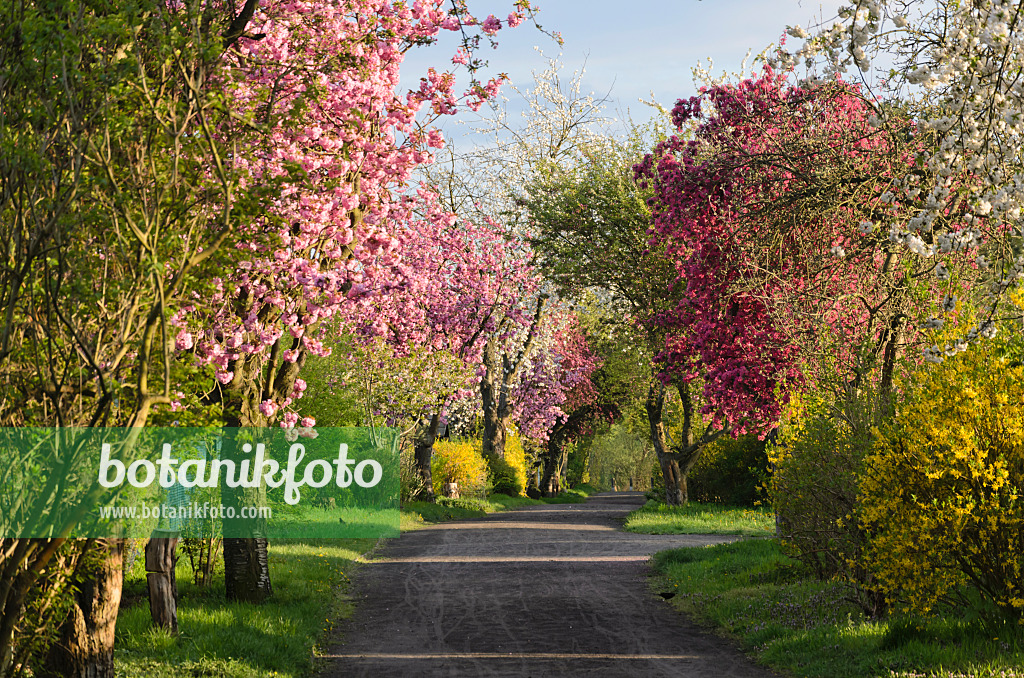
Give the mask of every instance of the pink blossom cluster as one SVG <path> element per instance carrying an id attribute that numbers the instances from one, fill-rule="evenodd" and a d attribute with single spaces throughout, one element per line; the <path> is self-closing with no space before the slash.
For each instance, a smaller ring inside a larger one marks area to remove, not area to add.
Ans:
<path id="1" fill-rule="evenodd" d="M 491 33 L 501 25 L 477 20 L 458 2 L 458 12 L 448 13 L 443 0 L 396 3 L 389 0 L 310 0 L 260 3 L 245 34 L 227 53 L 221 70 L 211 75 L 211 83 L 225 90 L 233 120 L 248 120 L 263 132 L 258 142 L 229 158 L 235 172 L 248 177 L 246 191 L 274 191 L 269 210 L 243 225 L 230 257 L 233 266 L 175 316 L 177 351 L 193 351 L 199 363 L 213 365 L 220 384 L 240 386 L 236 362 L 252 354 L 293 364 L 302 354 L 327 355 L 323 327 L 334 319 L 365 315 L 371 290 L 412 282 L 416 265 L 402 262 L 403 235 L 398 228 L 412 209 L 402 194 L 414 167 L 432 161 L 430 149 L 444 146 L 442 134 L 417 115 L 423 111 L 435 116 L 456 112 L 460 100 L 476 106 L 495 93 L 500 80 L 475 85 L 458 97 L 453 74 L 430 70 L 417 91 L 396 95 L 404 52 L 411 45 L 430 43 L 441 30 L 457 31 L 476 25 Z M 282 401 L 264 400 L 258 409 L 270 419 L 303 394 L 299 387 Z M 422 228 L 451 229 L 441 216 L 429 218 Z M 283 423 L 296 423 L 290 414 Z"/>
<path id="2" fill-rule="evenodd" d="M 570 412 L 594 402 L 598 398 L 591 377 L 601 365 L 601 358 L 592 352 L 575 314 L 560 310 L 549 313 L 546 317 L 530 368 L 524 371 L 512 390 L 513 415 L 522 436 L 541 442 L 547 440 L 552 427 L 564 420 Z"/>
<path id="3" fill-rule="evenodd" d="M 415 195 L 407 196 L 393 207 L 389 231 L 393 233 L 400 258 L 391 277 L 376 279 L 361 287 L 363 301 L 350 318 L 352 327 L 362 336 L 383 336 L 400 351 L 413 345 L 448 351 L 469 363 L 477 363 L 484 343 L 497 333 L 509 334 L 529 323 L 530 316 L 529 300 L 535 297 L 540 279 L 531 265 L 526 244 L 505 234 L 501 226 L 491 219 L 476 223 L 458 218 L 440 206 L 435 191 L 422 184 Z"/>

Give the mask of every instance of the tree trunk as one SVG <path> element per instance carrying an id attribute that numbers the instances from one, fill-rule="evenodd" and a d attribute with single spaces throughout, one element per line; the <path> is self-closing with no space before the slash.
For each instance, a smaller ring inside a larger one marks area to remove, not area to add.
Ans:
<path id="1" fill-rule="evenodd" d="M 433 488 L 431 463 L 434 444 L 436 440 L 439 421 L 439 415 L 435 413 L 431 417 L 429 422 L 422 430 L 417 432 L 414 443 L 414 457 L 418 474 L 422 483 L 417 498 L 432 503 L 437 500 Z"/>
<path id="2" fill-rule="evenodd" d="M 554 497 L 561 491 L 560 476 L 561 478 L 560 466 L 554 458 L 549 457 L 545 460 L 543 476 L 540 484 L 539 489 L 545 497 Z"/>
<path id="3" fill-rule="evenodd" d="M 495 342 L 492 340 L 485 345 L 483 356 L 485 371 L 480 383 L 483 415 L 483 428 L 482 455 L 486 460 L 497 459 L 504 459 L 506 435 L 502 412 L 503 394 L 503 383 L 499 376 L 501 372 L 501 362 Z"/>
<path id="4" fill-rule="evenodd" d="M 173 634 L 178 633 L 177 608 L 177 590 L 175 569 L 177 544 L 179 540 L 176 532 L 157 530 L 146 545 L 145 558 L 151 615 L 154 626 L 167 629 Z"/>
<path id="5" fill-rule="evenodd" d="M 122 573 L 124 540 L 118 539 L 96 540 L 86 548 L 74 573 L 75 587 L 74 600 L 68 616 L 61 625 L 57 642 L 51 647 L 38 675 L 47 678 L 114 678 L 114 633 L 121 596 L 123 577 Z"/>
<path id="6" fill-rule="evenodd" d="M 557 432 L 549 438 L 547 452 L 543 459 L 543 476 L 538 489 L 547 497 L 554 497 L 562 491 L 561 481 L 564 474 L 567 457 L 565 442 Z"/>
<path id="7" fill-rule="evenodd" d="M 245 519 L 239 517 L 234 519 L 224 518 L 223 556 L 225 571 L 226 596 L 228 600 L 261 603 L 272 594 L 265 518 Z M 258 396 L 252 391 L 247 391 L 243 394 L 235 394 L 228 402 L 226 422 L 229 427 L 247 428 L 252 432 L 271 423 L 259 413 Z M 222 503 L 226 507 L 234 507 L 237 516 L 241 516 L 241 509 L 266 505 L 266 487 L 261 482 L 259 487 L 251 488 L 242 487 L 232 488 L 222 483 L 221 492 Z M 221 455 L 234 459 L 237 465 L 249 457 L 234 440 L 223 440 Z M 259 441 L 253 440 L 251 444 L 254 450 Z"/>
<path id="8" fill-rule="evenodd" d="M 268 541 L 265 537 L 252 537 L 250 538 L 225 538 L 223 544 L 225 572 L 226 596 L 228 600 L 255 603 L 262 603 L 273 593 L 269 574 L 268 553 L 267 549 Z"/>
<path id="9" fill-rule="evenodd" d="M 482 357 L 484 372 L 480 385 L 484 425 L 482 448 L 482 454 L 485 460 L 504 459 L 505 455 L 506 430 L 511 418 L 511 404 L 509 400 L 509 392 L 516 381 L 525 361 L 531 354 L 538 327 L 543 316 L 543 310 L 547 295 L 541 295 L 537 300 L 535 313 L 525 341 L 516 356 L 509 355 L 500 344 L 499 336 L 494 336 L 485 344 Z"/>
<path id="10" fill-rule="evenodd" d="M 673 458 L 659 455 L 659 461 L 665 481 L 665 498 L 666 504 L 674 506 L 680 506 L 688 503 L 687 479 L 685 474 L 683 473 L 677 460 Z"/>
<path id="11" fill-rule="evenodd" d="M 651 381 L 645 406 L 648 415 L 651 440 L 663 473 L 665 488 L 665 500 L 667 505 L 685 505 L 688 500 L 686 486 L 686 479 L 675 457 L 671 452 L 668 444 L 663 417 L 665 386 L 655 377 Z"/>

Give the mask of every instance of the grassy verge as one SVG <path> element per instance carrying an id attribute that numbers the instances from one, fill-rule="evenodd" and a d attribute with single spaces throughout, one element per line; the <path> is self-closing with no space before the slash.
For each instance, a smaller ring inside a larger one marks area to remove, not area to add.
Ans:
<path id="1" fill-rule="evenodd" d="M 437 503 L 417 502 L 409 502 L 403 505 L 401 513 L 401 531 L 407 531 L 422 525 L 448 521 L 473 519 L 482 517 L 490 513 L 503 511 L 526 506 L 567 503 L 576 503 L 584 501 L 590 492 L 589 488 L 569 490 L 551 498 L 534 499 L 526 497 L 513 497 L 501 494 L 492 494 L 486 499 L 455 499 L 439 498 Z"/>
<path id="2" fill-rule="evenodd" d="M 217 676 L 223 678 L 263 678 L 267 676 L 297 678 L 311 674 L 317 643 L 326 638 L 334 622 L 351 614 L 351 605 L 343 598 L 350 573 L 364 552 L 372 548 L 376 540 L 308 540 L 301 542 L 276 542 L 270 546 L 270 567 L 274 596 L 261 606 L 225 601 L 223 574 L 205 588 L 194 586 L 186 557 L 179 560 L 176 574 L 179 582 L 179 637 L 152 628 L 141 553 L 126 574 L 124 602 L 117 621 L 116 660 L 118 675 L 127 678 L 191 678 L 197 676 Z"/>
<path id="3" fill-rule="evenodd" d="M 632 532 L 652 534 L 733 534 L 751 536 L 771 536 L 775 530 L 773 514 L 765 510 L 691 502 L 684 506 L 668 506 L 663 503 L 652 501 L 628 515 L 625 522 L 625 529 Z"/>
<path id="4" fill-rule="evenodd" d="M 840 582 L 821 582 L 812 578 L 799 564 L 785 557 L 774 539 L 753 539 L 713 547 L 670 550 L 656 554 L 653 562 L 659 590 L 676 592 L 670 603 L 738 639 L 742 646 L 764 664 L 791 676 L 860 678 L 865 677 L 903 678 L 1024 677 L 1024 634 L 1007 629 L 995 631 L 967 618 L 903 618 L 874 621 L 865 618 L 860 610 L 845 600 L 846 591 Z"/>

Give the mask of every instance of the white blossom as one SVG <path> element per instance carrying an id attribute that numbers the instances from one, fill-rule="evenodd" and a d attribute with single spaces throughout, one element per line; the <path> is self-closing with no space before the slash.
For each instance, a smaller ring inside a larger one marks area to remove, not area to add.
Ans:
<path id="1" fill-rule="evenodd" d="M 904 241 L 906 245 L 910 250 L 919 255 L 927 258 L 933 256 L 934 252 L 934 246 L 925 243 L 922 239 L 915 235 L 907 235 Z"/>

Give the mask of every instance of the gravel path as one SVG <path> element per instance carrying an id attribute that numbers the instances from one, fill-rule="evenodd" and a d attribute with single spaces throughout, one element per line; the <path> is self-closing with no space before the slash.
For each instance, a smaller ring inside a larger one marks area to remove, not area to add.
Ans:
<path id="1" fill-rule="evenodd" d="M 592 496 L 586 503 L 530 507 L 471 521 L 446 523 L 404 534 L 383 548 L 374 562 L 362 568 L 355 581 L 356 613 L 339 629 L 341 641 L 325 656 L 331 661 L 322 675 L 332 677 L 529 677 L 582 676 L 766 678 L 773 675 L 752 663 L 727 641 L 699 630 L 649 590 L 646 580 L 648 555 L 667 548 L 728 542 L 732 537 L 709 535 L 640 535 L 620 531 L 623 516 L 645 501 L 640 493 L 608 493 Z"/>

